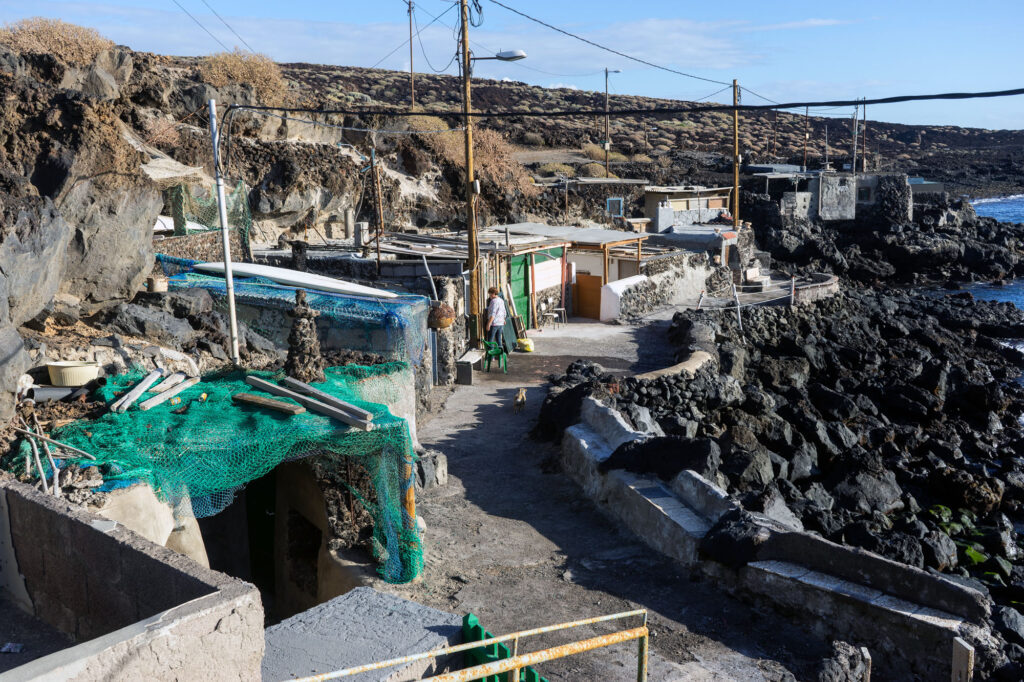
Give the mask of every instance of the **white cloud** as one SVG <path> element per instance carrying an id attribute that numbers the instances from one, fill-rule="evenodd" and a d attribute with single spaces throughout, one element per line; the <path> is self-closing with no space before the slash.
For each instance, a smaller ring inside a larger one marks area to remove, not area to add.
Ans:
<path id="1" fill-rule="evenodd" d="M 553 83 L 545 86 L 546 88 L 551 89 L 560 89 L 579 90 L 579 87 L 573 84 L 563 83 Z"/>
<path id="2" fill-rule="evenodd" d="M 804 20 L 774 24 L 746 26 L 737 29 L 746 32 L 774 31 L 785 30 L 793 30 L 834 26 L 849 24 L 854 22 L 836 19 L 809 18 Z"/>

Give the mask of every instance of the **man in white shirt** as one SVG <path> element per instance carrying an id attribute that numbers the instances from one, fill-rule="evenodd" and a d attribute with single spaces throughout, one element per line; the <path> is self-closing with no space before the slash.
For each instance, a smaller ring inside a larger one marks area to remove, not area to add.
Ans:
<path id="1" fill-rule="evenodd" d="M 488 289 L 487 321 L 485 329 L 487 341 L 496 343 L 501 347 L 503 344 L 503 328 L 505 324 L 507 315 L 505 303 L 499 296 L 499 291 L 495 286 Z"/>

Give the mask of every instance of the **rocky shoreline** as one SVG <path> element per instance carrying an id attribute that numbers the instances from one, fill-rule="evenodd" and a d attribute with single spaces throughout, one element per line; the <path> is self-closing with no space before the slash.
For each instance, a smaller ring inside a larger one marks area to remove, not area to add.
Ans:
<path id="1" fill-rule="evenodd" d="M 685 311 L 675 315 L 669 334 L 681 362 L 699 349 L 712 357 L 694 376 L 684 373 L 649 379 L 617 379 L 591 363 L 575 361 L 564 376 L 556 377 L 541 415 L 540 434 L 556 432 L 574 419 L 573 411 L 584 395 L 593 395 L 616 407 L 637 429 L 651 434 L 647 440 L 623 445 L 602 466 L 671 478 L 682 469 L 692 469 L 720 485 L 747 510 L 762 513 L 779 522 L 971 584 L 992 598 L 995 626 L 1005 640 L 1005 659 L 989 661 L 990 669 L 1024 663 L 1024 617 L 1015 605 L 1024 601 L 1024 556 L 1016 529 L 1024 524 L 1024 387 L 1019 381 L 1024 355 L 1009 342 L 1024 337 L 1024 313 L 1011 304 L 977 301 L 967 292 L 941 296 L 895 290 L 853 288 L 834 298 L 794 309 L 778 306 L 745 309 L 742 333 L 733 316 L 709 311 Z M 741 533 L 743 525 L 732 521 L 717 533 Z M 713 556 L 720 539 L 706 543 L 705 551 Z"/>

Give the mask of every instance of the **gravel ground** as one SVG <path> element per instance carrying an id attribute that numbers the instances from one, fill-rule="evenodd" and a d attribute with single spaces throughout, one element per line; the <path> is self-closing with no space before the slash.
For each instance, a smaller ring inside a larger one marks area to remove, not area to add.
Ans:
<path id="1" fill-rule="evenodd" d="M 688 580 L 674 563 L 610 520 L 563 474 L 551 471 L 557 448 L 531 440 L 528 435 L 545 394 L 544 374 L 563 368 L 582 353 L 616 371 L 644 371 L 672 364 L 670 351 L 663 339 L 669 313 L 661 313 L 642 326 L 578 323 L 533 334 L 538 352 L 512 355 L 508 374 L 478 372 L 476 385 L 457 387 L 443 412 L 419 427 L 422 444 L 448 455 L 450 484 L 422 495 L 417 508 L 426 523 L 424 580 L 412 585 L 382 587 L 433 607 L 458 613 L 475 612 L 491 632 L 502 633 L 641 607 L 651 610 L 651 680 L 762 680 L 807 679 L 827 652 L 823 643 L 776 616 L 760 613 L 719 592 L 713 585 Z M 550 680 L 635 680 L 636 645 L 622 644 L 545 664 L 538 670 Z M 617 629 L 607 623 L 523 641 L 520 650 L 529 651 Z M 512 399 L 520 386 L 527 387 L 527 407 L 520 415 L 512 414 Z"/>

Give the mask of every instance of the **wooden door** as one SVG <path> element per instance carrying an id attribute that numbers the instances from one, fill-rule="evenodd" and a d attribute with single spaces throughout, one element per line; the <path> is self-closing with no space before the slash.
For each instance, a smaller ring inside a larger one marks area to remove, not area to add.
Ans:
<path id="1" fill-rule="evenodd" d="M 578 316 L 595 319 L 600 319 L 600 309 L 602 282 L 602 276 L 577 274 L 575 290 L 576 296 L 574 303 L 575 311 Z"/>

